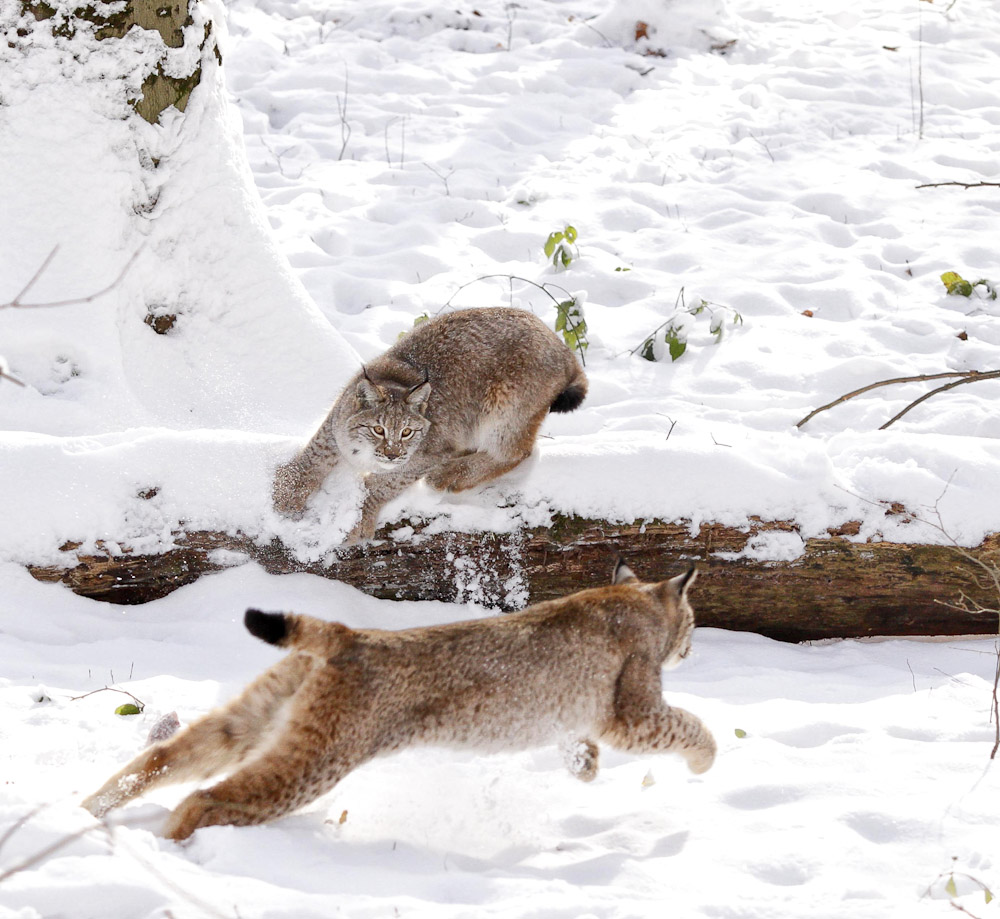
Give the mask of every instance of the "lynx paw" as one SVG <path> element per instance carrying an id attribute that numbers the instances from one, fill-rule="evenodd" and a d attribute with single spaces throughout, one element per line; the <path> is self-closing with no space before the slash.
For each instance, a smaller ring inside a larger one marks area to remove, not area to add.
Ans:
<path id="1" fill-rule="evenodd" d="M 716 755 L 716 745 L 714 739 L 709 737 L 708 741 L 697 747 L 682 751 L 690 771 L 696 774 L 701 774 L 708 771 L 714 763 Z"/>
<path id="2" fill-rule="evenodd" d="M 585 739 L 571 742 L 565 745 L 563 752 L 566 765 L 571 775 L 584 782 L 589 782 L 595 779 L 599 771 L 599 748 L 597 744 Z"/>
<path id="3" fill-rule="evenodd" d="M 294 519 L 300 518 L 304 513 L 309 494 L 302 482 L 301 476 L 293 465 L 284 465 L 277 468 L 272 489 L 272 500 L 274 508 L 277 512 Z"/>
<path id="4" fill-rule="evenodd" d="M 213 799 L 209 789 L 192 793 L 177 806 L 168 819 L 164 829 L 164 837 L 177 841 L 185 840 L 199 828 L 216 825 L 250 825 L 264 821 L 254 819 L 247 811 L 229 803 Z"/>

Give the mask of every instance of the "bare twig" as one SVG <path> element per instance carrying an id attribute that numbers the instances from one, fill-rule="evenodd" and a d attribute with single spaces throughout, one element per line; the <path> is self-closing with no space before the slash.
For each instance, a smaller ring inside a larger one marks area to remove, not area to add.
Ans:
<path id="1" fill-rule="evenodd" d="M 982 181 L 973 183 L 969 183 L 956 181 L 944 181 L 942 182 L 926 183 L 915 186 L 917 189 L 950 186 L 960 187 L 966 189 L 985 187 L 1000 187 L 1000 182 L 996 182 Z"/>
<path id="2" fill-rule="evenodd" d="M 342 146 L 337 159 L 340 161 L 343 159 L 352 131 L 351 127 L 347 120 L 347 115 L 349 84 L 347 68 L 345 66 L 344 87 L 343 99 L 338 95 L 336 98 L 337 107 L 341 122 L 341 128 Z"/>
<path id="3" fill-rule="evenodd" d="M 70 701 L 76 701 L 90 696 L 96 693 L 107 691 L 122 693 L 130 697 L 135 703 L 141 712 L 145 709 L 145 704 L 133 694 L 125 690 L 110 686 L 106 686 L 88 692 L 78 696 L 70 697 Z"/>
<path id="4" fill-rule="evenodd" d="M 450 196 L 450 190 L 448 182 L 455 170 L 454 167 L 450 168 L 447 174 L 443 173 L 429 164 L 423 163 L 424 166 L 442 181 L 445 190 L 446 196 Z"/>
<path id="5" fill-rule="evenodd" d="M 7 373 L 0 367 L 0 381 L 5 379 L 19 386 L 23 387 L 26 385 L 21 381 L 15 377 Z"/>
<path id="6" fill-rule="evenodd" d="M 1000 644 L 995 644 L 997 655 L 997 661 L 994 682 L 992 690 L 992 706 L 991 717 L 993 721 L 995 730 L 995 742 L 990 755 L 990 759 L 994 760 L 1000 746 L 1000 706 L 998 706 L 998 686 L 1000 686 Z"/>
<path id="7" fill-rule="evenodd" d="M 0 851 L 11 837 L 12 837 L 30 820 L 39 814 L 47 805 L 43 803 L 27 813 L 16 821 L 0 838 Z"/>
<path id="8" fill-rule="evenodd" d="M 536 288 L 545 294 L 558 306 L 561 301 L 547 288 L 551 287 L 563 293 L 567 299 L 573 297 L 564 287 L 546 282 L 541 284 L 523 277 L 506 274 L 487 274 L 479 277 L 460 286 L 437 312 L 436 316 L 448 308 L 452 302 L 462 291 L 471 286 L 482 281 L 494 279 L 505 279 L 510 283 L 512 297 L 512 286 L 514 281 L 518 281 Z"/>
<path id="9" fill-rule="evenodd" d="M 879 428 L 885 429 L 900 417 L 921 402 L 938 393 L 962 384 L 989 379 L 1000 378 L 1000 370 L 985 371 L 944 372 L 936 374 L 923 374 L 889 379 L 872 383 L 844 395 L 812 411 L 795 424 L 799 429 L 816 415 L 860 395 L 880 387 L 911 382 L 920 382 L 941 379 L 953 379 L 958 378 L 958 382 L 939 387 L 920 397 Z"/>
<path id="10" fill-rule="evenodd" d="M 924 135 L 924 103 L 923 80 L 923 20 L 922 8 L 918 1 L 918 98 L 919 106 L 918 139 L 922 140 Z"/>
<path id="11" fill-rule="evenodd" d="M 974 376 L 954 381 L 936 388 L 916 399 L 882 425 L 878 430 L 884 430 L 919 404 L 933 396 L 940 393 L 968 383 L 976 382 L 983 379 L 1000 378 L 1000 371 L 991 371 L 983 373 L 978 373 Z"/>
<path id="12" fill-rule="evenodd" d="M 131 256 L 119 274 L 110 284 L 98 291 L 86 296 L 51 302 L 29 303 L 23 302 L 23 298 L 38 280 L 47 268 L 57 253 L 60 246 L 56 245 L 42 263 L 35 273 L 14 299 L 6 303 L 0 303 L 0 309 L 7 308 L 43 308 L 58 307 L 77 304 L 89 303 L 114 289 L 123 279 L 141 252 L 141 247 Z"/>
<path id="13" fill-rule="evenodd" d="M 24 871 L 43 861 L 76 840 L 92 832 L 96 827 L 91 825 L 64 836 L 0 873 L 0 883 L 15 875 Z M 21 828 L 25 822 L 37 813 L 39 809 L 36 809 L 16 824 L 14 831 Z M 107 826 L 102 822 L 97 828 L 102 828 L 107 832 Z M 12 834 L 8 833 L 4 836 L 5 841 Z"/>

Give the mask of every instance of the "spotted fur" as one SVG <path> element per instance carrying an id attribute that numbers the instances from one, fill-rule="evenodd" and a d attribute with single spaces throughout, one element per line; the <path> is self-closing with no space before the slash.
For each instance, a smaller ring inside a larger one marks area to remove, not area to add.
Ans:
<path id="1" fill-rule="evenodd" d="M 696 716 L 663 702 L 660 667 L 674 665 L 689 654 L 694 618 L 687 596 L 694 571 L 657 583 L 642 583 L 620 562 L 610 586 L 586 590 L 509 615 L 401 631 L 356 629 L 306 616 L 247 610 L 246 625 L 255 636 L 291 651 L 230 702 L 168 740 L 147 749 L 83 803 L 98 816 L 158 785 L 230 772 L 220 783 L 189 795 L 169 817 L 165 835 L 180 840 L 207 824 L 261 824 L 313 801 L 364 762 L 415 744 L 497 751 L 560 743 L 570 772 L 585 782 L 597 776 L 600 741 L 628 753 L 680 753 L 694 773 L 711 767 L 717 750 L 711 733 Z"/>

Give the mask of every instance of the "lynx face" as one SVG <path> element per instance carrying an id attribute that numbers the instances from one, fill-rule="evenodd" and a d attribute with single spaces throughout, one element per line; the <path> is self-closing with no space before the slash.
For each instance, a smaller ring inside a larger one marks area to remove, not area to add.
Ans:
<path id="1" fill-rule="evenodd" d="M 407 464 L 418 448 L 431 425 L 424 414 L 431 386 L 425 382 L 412 389 L 376 385 L 364 378 L 357 386 L 356 410 L 347 421 L 345 442 L 338 445 L 352 464 L 369 472 L 379 470 L 398 470 Z"/>

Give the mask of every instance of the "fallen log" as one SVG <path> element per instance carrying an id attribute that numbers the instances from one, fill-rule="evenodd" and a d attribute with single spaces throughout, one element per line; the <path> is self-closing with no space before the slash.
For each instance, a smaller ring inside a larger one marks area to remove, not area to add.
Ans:
<path id="1" fill-rule="evenodd" d="M 668 576 L 695 562 L 701 575 L 692 597 L 699 625 L 754 632 L 785 641 L 870 636 L 998 634 L 1000 600 L 993 585 L 984 583 L 983 572 L 951 546 L 856 542 L 837 534 L 805 541 L 803 554 L 791 561 L 763 561 L 740 556 L 750 539 L 763 532 L 795 532 L 793 523 L 757 521 L 747 528 L 652 521 L 628 524 L 561 516 L 550 526 L 510 533 L 416 533 L 405 541 L 395 541 L 383 530 L 377 543 L 338 549 L 319 562 L 301 562 L 280 542 L 261 544 L 244 535 L 202 531 L 178 534 L 175 549 L 147 556 L 125 550 L 101 555 L 78 555 L 72 546 L 65 547 L 69 560 L 65 566 L 29 566 L 30 573 L 40 580 L 61 582 L 80 595 L 119 604 L 137 604 L 159 598 L 207 573 L 253 559 L 271 573 L 307 572 L 342 581 L 378 598 L 402 600 L 476 601 L 488 606 L 511 609 L 607 582 L 615 557 L 622 556 L 645 580 Z M 1000 565 L 1000 536 L 992 536 L 973 552 L 985 565 Z"/>

